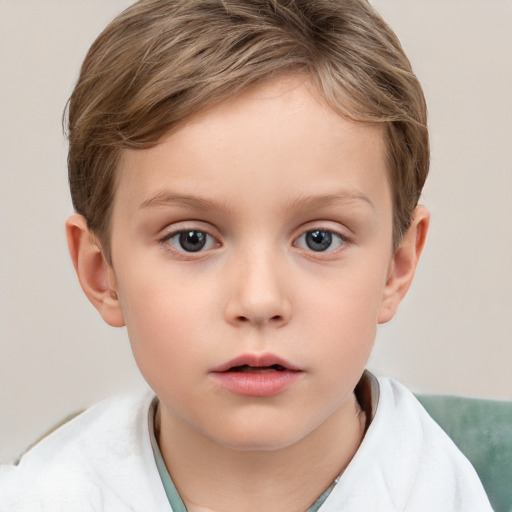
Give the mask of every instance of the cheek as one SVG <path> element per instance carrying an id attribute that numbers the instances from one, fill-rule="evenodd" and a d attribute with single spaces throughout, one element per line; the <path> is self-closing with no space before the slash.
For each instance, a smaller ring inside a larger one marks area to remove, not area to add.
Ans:
<path id="1" fill-rule="evenodd" d="M 206 334 L 202 321 L 208 314 L 200 296 L 192 286 L 186 286 L 175 279 L 163 278 L 163 274 L 156 272 L 137 273 L 137 278 L 119 282 L 119 294 L 128 333 L 134 356 L 143 375 L 151 382 L 151 376 L 162 373 L 177 374 L 185 367 L 190 367 L 194 357 L 194 350 L 206 340 Z M 194 349 L 190 342 L 194 338 Z"/>
<path id="2" fill-rule="evenodd" d="M 371 266 L 363 261 L 358 265 L 351 265 L 345 269 L 335 270 L 328 275 L 323 276 L 321 283 L 317 282 L 308 287 L 304 286 L 302 292 L 297 294 L 302 297 L 301 304 L 305 311 L 314 311 L 314 323 L 321 325 L 337 326 L 340 333 L 363 332 L 367 329 L 372 332 L 376 329 L 378 313 L 384 290 L 387 270 L 384 264 Z"/>
<path id="3" fill-rule="evenodd" d="M 348 275 L 339 274 L 324 282 L 323 286 L 314 288 L 314 293 L 310 290 L 308 294 L 302 294 L 306 298 L 300 304 L 304 321 L 300 326 L 308 334 L 307 339 L 317 340 L 308 347 L 323 359 L 322 365 L 326 368 L 338 368 L 338 375 L 356 374 L 365 365 L 373 345 L 376 334 L 378 313 L 385 280 L 383 271 L 372 272 L 367 268 L 359 273 L 354 267 Z M 329 375 L 336 375 L 335 370 Z"/>
<path id="4" fill-rule="evenodd" d="M 321 326 L 323 342 L 325 344 L 323 351 L 328 364 L 336 365 L 343 373 L 350 373 L 352 368 L 357 368 L 365 364 L 373 345 L 375 339 L 377 326 L 377 306 L 371 304 L 371 298 L 361 296 L 357 297 L 353 294 L 346 294 L 338 302 L 327 305 L 319 314 L 316 323 L 316 330 L 320 334 L 318 327 Z"/>

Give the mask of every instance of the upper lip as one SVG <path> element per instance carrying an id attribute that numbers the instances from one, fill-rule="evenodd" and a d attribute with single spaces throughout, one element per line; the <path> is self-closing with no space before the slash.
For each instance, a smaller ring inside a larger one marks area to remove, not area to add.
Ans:
<path id="1" fill-rule="evenodd" d="M 264 353 L 262 354 L 244 354 L 237 357 L 212 369 L 211 372 L 224 372 L 236 367 L 247 366 L 257 368 L 272 367 L 270 366 L 278 365 L 287 370 L 297 371 L 301 371 L 301 369 L 288 361 L 276 355 L 269 353 Z"/>

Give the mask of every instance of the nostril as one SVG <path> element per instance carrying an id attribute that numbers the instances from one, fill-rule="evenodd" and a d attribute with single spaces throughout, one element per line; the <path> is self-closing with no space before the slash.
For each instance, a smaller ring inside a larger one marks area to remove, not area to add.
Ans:
<path id="1" fill-rule="evenodd" d="M 235 319 L 240 323 L 248 323 L 248 322 L 257 324 L 274 323 L 279 323 L 283 321 L 283 316 L 279 315 L 275 315 L 269 318 L 268 320 L 262 317 L 261 318 L 257 317 L 251 320 L 252 319 L 246 316 L 240 315 Z"/>

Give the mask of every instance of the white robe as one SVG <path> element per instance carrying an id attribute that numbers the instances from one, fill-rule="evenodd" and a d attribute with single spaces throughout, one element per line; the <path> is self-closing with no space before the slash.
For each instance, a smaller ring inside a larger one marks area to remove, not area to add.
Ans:
<path id="1" fill-rule="evenodd" d="M 143 395 L 112 398 L 98 404 L 52 433 L 23 456 L 18 466 L 0 466 L 0 512 L 167 512 L 171 511 L 153 456 L 148 427 L 148 411 L 153 395 L 147 393 Z M 321 512 L 493 512 L 474 469 L 448 437 L 428 415 L 411 393 L 396 381 L 379 377 L 380 395 L 374 418 L 359 449 L 329 496 L 320 508 Z"/>

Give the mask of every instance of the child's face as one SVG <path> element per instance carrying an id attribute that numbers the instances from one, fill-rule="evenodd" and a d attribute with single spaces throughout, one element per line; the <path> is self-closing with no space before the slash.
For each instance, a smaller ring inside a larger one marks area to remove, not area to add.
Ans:
<path id="1" fill-rule="evenodd" d="M 195 118 L 153 149 L 126 151 L 122 160 L 112 219 L 112 252 L 113 270 L 109 272 L 111 288 L 116 288 L 135 357 L 143 374 L 161 400 L 162 421 L 178 422 L 218 443 L 241 448 L 277 449 L 299 440 L 331 418 L 349 413 L 343 407 L 362 374 L 373 344 L 392 263 L 392 203 L 387 171 L 382 128 L 350 122 L 333 113 L 316 98 L 307 82 L 289 79 L 263 85 Z M 285 370 L 264 367 L 279 363 Z"/>

